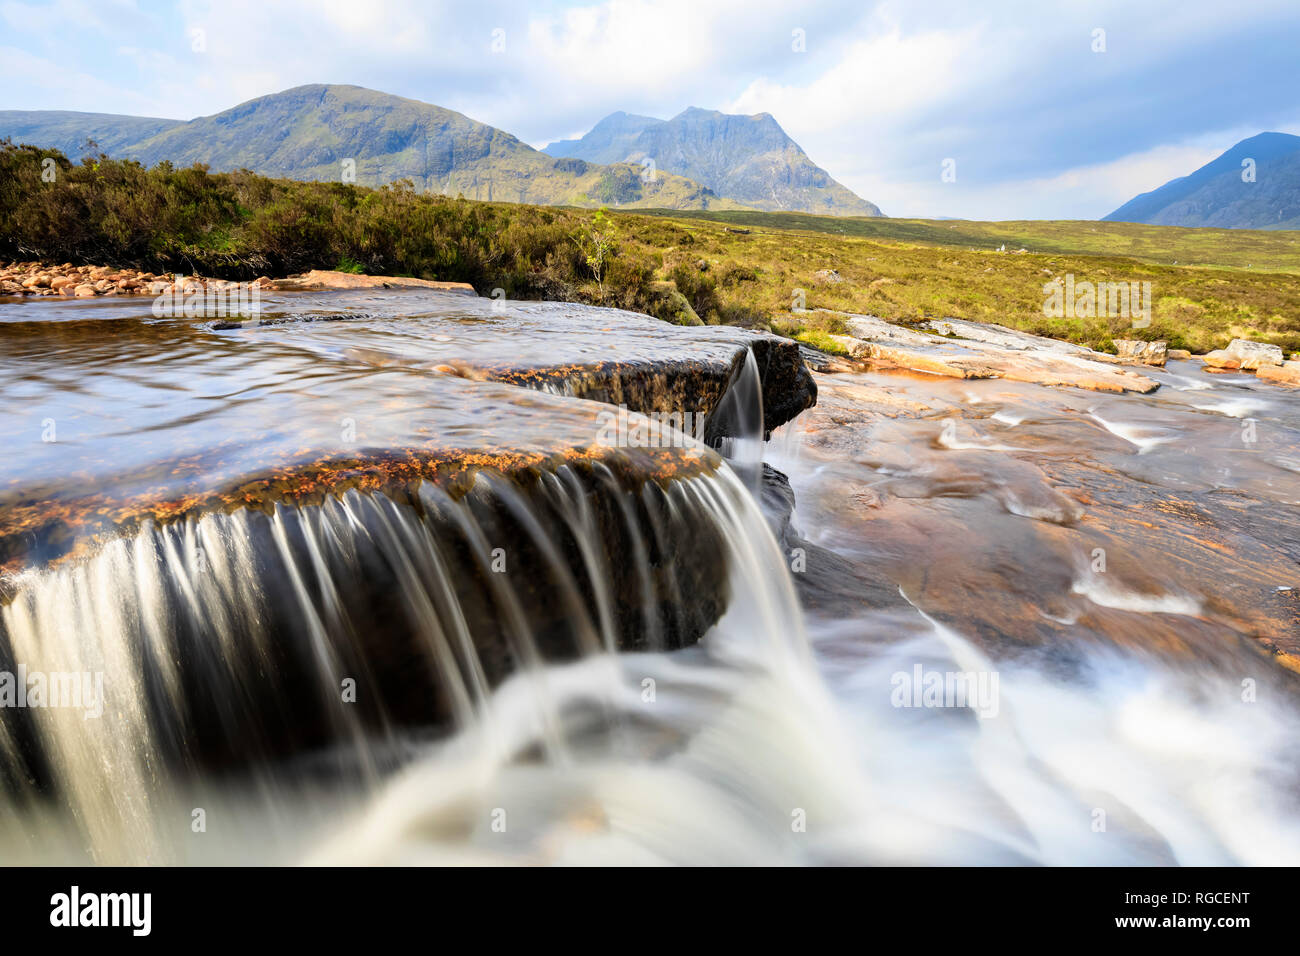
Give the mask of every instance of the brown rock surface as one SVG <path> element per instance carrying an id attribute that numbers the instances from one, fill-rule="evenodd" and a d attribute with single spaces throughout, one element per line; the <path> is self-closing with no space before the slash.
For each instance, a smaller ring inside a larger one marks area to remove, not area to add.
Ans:
<path id="1" fill-rule="evenodd" d="M 1256 371 L 1257 378 L 1285 385 L 1300 386 L 1300 361 L 1288 361 L 1279 366 L 1271 365 L 1262 366 Z"/>
<path id="2" fill-rule="evenodd" d="M 406 277 L 376 276 L 325 270 L 313 270 L 302 275 L 276 280 L 268 280 L 268 285 L 262 287 L 282 291 L 321 291 L 338 289 L 395 288 L 412 288 L 435 289 L 476 295 L 472 285 L 460 282 L 445 282 Z"/>

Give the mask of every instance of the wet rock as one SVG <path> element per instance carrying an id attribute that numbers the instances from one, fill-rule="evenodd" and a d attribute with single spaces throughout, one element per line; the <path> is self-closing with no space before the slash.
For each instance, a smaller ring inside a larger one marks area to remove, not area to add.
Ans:
<path id="1" fill-rule="evenodd" d="M 1193 356 L 1190 351 L 1182 349 L 1167 349 L 1166 355 L 1168 360 L 1188 360 Z"/>
<path id="2" fill-rule="evenodd" d="M 74 295 L 78 297 L 94 297 L 97 293 L 95 287 L 89 284 L 84 283 L 76 286 L 74 290 Z"/>
<path id="3" fill-rule="evenodd" d="M 1300 550 L 1300 519 L 1289 486 L 1275 478 L 1279 466 L 1295 471 L 1293 428 L 1270 421 L 1269 448 L 1233 465 L 1231 499 L 1223 494 L 1222 462 L 1239 439 L 1219 423 L 1172 401 L 1128 395 L 1088 397 L 1001 382 L 963 383 L 940 379 L 857 373 L 818 376 L 819 402 L 796 423 L 801 449 L 798 519 L 820 530 L 816 540 L 836 549 L 841 560 L 823 565 L 809 557 L 807 583 L 794 576 L 802 598 L 817 593 L 816 571 L 825 567 L 830 608 L 852 608 L 847 581 L 874 582 L 880 609 L 895 608 L 899 588 L 909 602 L 1002 660 L 1031 653 L 1064 664 L 1086 641 L 1113 644 L 1133 653 L 1236 673 L 1256 672 L 1300 688 L 1287 672 L 1300 648 L 1300 608 L 1290 587 Z M 1089 409 L 1100 409 L 1106 421 L 1158 422 L 1182 440 L 1135 455 L 1124 428 L 1101 430 Z M 789 538 L 788 523 L 774 527 Z"/>
<path id="4" fill-rule="evenodd" d="M 1257 378 L 1270 381 L 1285 385 L 1300 386 L 1300 361 L 1288 361 L 1280 365 L 1262 365 L 1257 371 Z"/>
<path id="5" fill-rule="evenodd" d="M 1115 339 L 1114 343 L 1119 360 L 1153 366 L 1164 366 L 1168 357 L 1167 343 L 1163 341 L 1147 341 L 1127 339 Z"/>
<path id="6" fill-rule="evenodd" d="M 651 401 L 707 401 L 754 360 L 780 416 L 813 399 L 808 390 L 780 399 L 778 388 L 815 389 L 793 342 L 727 330 L 687 330 L 603 310 L 542 307 L 527 321 L 430 299 L 452 317 L 441 323 L 400 315 L 343 322 L 302 322 L 217 333 L 196 322 L 121 319 L 12 323 L 0 345 L 0 386 L 39 378 L 37 402 L 60 402 L 67 372 L 85 362 L 77 397 L 87 407 L 72 441 L 43 442 L 23 461 L 0 462 L 0 564 L 7 572 L 0 608 L 51 608 L 48 591 L 72 582 L 113 579 L 126 614 L 88 607 L 81 637 L 149 650 L 134 656 L 146 686 L 175 686 L 179 694 L 147 695 L 163 762 L 237 767 L 346 741 L 351 720 L 367 735 L 444 726 L 455 717 L 461 678 L 495 685 L 531 658 L 566 659 L 608 648 L 669 648 L 696 642 L 728 604 L 728 530 L 711 503 L 744 490 L 720 484 L 718 455 L 669 426 L 637 415 L 639 439 L 625 442 L 607 427 L 608 406 L 547 390 L 432 372 L 423 359 L 447 351 L 478 359 L 478 375 L 502 352 L 576 360 L 596 345 L 623 345 L 640 360 L 605 372 L 607 381 Z M 409 334 L 410 364 L 364 362 L 352 351 L 374 335 L 398 340 Z M 272 379 L 292 384 L 261 396 L 262 414 L 251 415 L 243 397 Z M 9 446 L 30 422 L 16 414 L 0 420 L 0 441 Z M 338 679 L 357 681 L 357 705 L 340 710 Z M 155 615 L 166 624 L 153 645 L 137 630 Z M 596 318 L 629 324 L 626 336 L 589 328 Z M 13 634 L 0 622 L 0 670 L 11 655 Z M 574 370 L 540 366 L 556 384 Z M 189 403 L 197 395 L 239 396 L 238 400 Z M 674 393 L 655 392 L 650 380 L 671 381 Z M 132 582 L 146 578 L 160 587 L 137 592 Z M 564 344 L 569 327 L 586 332 Z"/>
<path id="7" fill-rule="evenodd" d="M 300 321 L 280 322 L 273 305 L 250 332 L 260 341 L 310 348 L 332 356 L 343 352 L 354 362 L 378 366 L 450 367 L 463 377 L 495 381 L 596 401 L 645 413 L 709 417 L 752 353 L 761 391 L 765 432 L 782 424 L 816 402 L 816 387 L 796 342 L 767 333 L 726 326 L 678 327 L 639 313 L 574 304 L 500 301 L 429 290 L 421 294 L 400 292 L 401 310 L 411 313 L 398 321 L 387 315 L 330 323 Z M 333 293 L 320 317 L 347 313 L 351 298 L 343 292 Z"/>
<path id="8" fill-rule="evenodd" d="M 176 688 L 176 695 L 143 695 L 150 727 L 160 729 L 152 758 L 175 770 L 221 768 L 243 771 L 293 755 L 351 743 L 355 733 L 382 737 L 398 729 L 423 733 L 455 724 L 479 681 L 486 690 L 535 661 L 564 661 L 614 648 L 637 651 L 673 649 L 697 641 L 725 609 L 728 599 L 726 539 L 703 499 L 672 483 L 663 488 L 613 461 L 612 472 L 578 461 L 566 469 L 487 476 L 456 497 L 439 484 L 346 496 L 317 505 L 211 514 L 204 519 L 143 532 L 146 544 L 133 550 L 113 549 L 56 569 L 48 586 L 113 577 L 129 623 L 114 631 L 111 614 L 87 626 L 83 641 L 111 653 L 117 640 L 146 651 L 129 656 L 139 673 L 114 672 L 114 679 Z M 61 783 L 41 774 L 40 745 L 21 715 L 0 711 L 0 731 L 31 759 L 25 776 L 47 790 Z M 150 614 L 162 614 L 169 623 L 153 644 L 131 628 Z M 132 589 L 129 574 L 143 573 L 159 584 L 145 599 Z M 15 644 L 0 619 L 0 663 L 16 658 Z M 56 661 L 25 656 L 27 666 L 56 670 Z M 12 600 L 25 608 L 41 595 L 20 590 Z M 356 686 L 355 701 L 340 700 L 345 678 Z"/>
<path id="9" fill-rule="evenodd" d="M 798 345 L 773 336 L 759 336 L 750 341 L 749 348 L 753 355 L 760 379 L 763 404 L 764 438 L 769 437 L 772 429 L 792 420 L 806 409 L 815 405 L 817 398 L 816 382 L 803 361 Z"/>

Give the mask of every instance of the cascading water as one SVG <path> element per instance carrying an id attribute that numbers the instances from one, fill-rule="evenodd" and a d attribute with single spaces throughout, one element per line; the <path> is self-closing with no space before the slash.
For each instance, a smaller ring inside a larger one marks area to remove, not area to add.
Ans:
<path id="1" fill-rule="evenodd" d="M 19 577 L 13 602 L 0 609 L 0 635 L 29 672 L 108 675 L 101 714 L 63 707 L 29 709 L 7 728 L 5 767 L 18 808 L 63 804 L 98 862 L 185 860 L 186 812 L 167 779 L 230 767 L 245 785 L 284 787 L 304 768 L 284 765 L 295 753 L 313 753 L 311 776 L 327 772 L 332 787 L 367 792 L 434 726 L 496 739 L 490 689 L 512 671 L 527 689 L 536 745 L 548 760 L 564 762 L 571 747 L 545 659 L 613 658 L 626 633 L 661 653 L 699 627 L 694 606 L 727 599 L 727 581 L 698 567 L 704 561 L 730 567 L 727 549 L 763 550 L 746 495 L 725 472 L 632 492 L 599 465 L 585 482 L 570 467 L 540 478 L 530 494 L 487 475 L 460 501 L 427 483 L 410 504 L 353 491 L 317 506 L 205 515 L 111 542 L 87 560 Z M 791 600 L 776 595 L 770 614 L 798 624 Z M 520 561 L 530 578 L 511 577 L 509 562 Z M 615 506 L 597 514 L 592 491 Z M 789 628 L 774 628 L 769 640 L 790 640 Z M 713 592 L 694 600 L 701 581 Z"/>
<path id="2" fill-rule="evenodd" d="M 104 484 L 104 501 L 56 484 L 61 449 L 30 465 L 69 525 L 179 474 L 196 458 L 242 477 L 250 449 L 290 467 L 212 507 L 174 517 L 148 510 L 121 534 L 80 539 L 56 523 L 28 523 L 45 563 L 9 574 L 0 606 L 0 671 L 105 675 L 102 695 L 77 708 L 28 707 L 0 712 L 0 856 L 7 862 L 608 863 L 1298 863 L 1294 682 L 1242 635 L 1255 632 L 1201 581 L 1165 568 L 1170 548 L 1129 536 L 1109 497 L 1147 486 L 1259 495 L 1288 508 L 1286 437 L 1213 479 L 1173 460 L 1171 441 L 1136 449 L 1121 423 L 1142 417 L 1168 435 L 1236 419 L 1203 406 L 1217 382 L 1184 393 L 1199 406 L 1141 398 L 1143 415 L 1124 417 L 1124 400 L 1044 400 L 1028 386 L 1005 393 L 847 377 L 825 397 L 834 426 L 800 419 L 764 443 L 759 367 L 746 349 L 711 413 L 732 465 L 679 434 L 663 449 L 588 449 L 600 405 L 435 373 L 437 317 L 415 323 L 291 324 L 218 337 L 197 369 L 189 330 L 148 328 L 190 378 L 222 381 L 245 363 L 254 383 L 201 396 L 238 395 L 233 408 L 185 404 L 176 423 L 157 417 L 158 397 L 181 390 L 180 374 L 138 400 L 168 467 Z M 340 415 L 356 418 L 376 447 L 411 449 L 428 433 L 439 466 L 328 443 Z M 145 386 L 128 374 L 109 389 L 117 341 L 96 338 L 98 377 L 73 399 L 79 417 L 92 414 L 96 386 L 118 402 Z M 604 370 L 519 384 L 619 403 L 631 385 Z M 964 700 L 929 699 L 929 675 L 975 675 Z M 1088 453 L 1101 463 L 1088 502 L 1061 493 Z M 637 399 L 667 411 L 677 384 L 636 382 Z M 1286 569 L 1259 548 L 1242 559 L 1259 579 Z M 247 417 L 268 402 L 278 430 L 267 440 Z M 226 444 L 196 446 L 190 417 Z M 1097 571 L 1096 543 L 1110 548 L 1110 568 Z"/>

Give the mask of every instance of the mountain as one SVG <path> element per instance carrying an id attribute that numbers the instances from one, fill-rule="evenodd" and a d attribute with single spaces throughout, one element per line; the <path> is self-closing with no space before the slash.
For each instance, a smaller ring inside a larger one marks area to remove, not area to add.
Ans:
<path id="1" fill-rule="evenodd" d="M 1242 141 L 1209 163 L 1187 176 L 1172 180 L 1159 188 L 1136 197 L 1106 216 L 1103 220 L 1163 225 L 1266 229 L 1300 229 L 1300 137 L 1276 132 L 1265 132 Z M 1254 160 L 1254 182 L 1243 181 L 1243 161 Z"/>
<path id="2" fill-rule="evenodd" d="M 691 107 L 667 121 L 618 112 L 603 119 L 581 139 L 555 142 L 543 149 L 548 155 L 601 163 L 652 159 L 658 171 L 680 175 L 701 183 L 719 195 L 758 209 L 796 211 L 848 216 L 881 216 L 879 208 L 854 194 L 813 163 L 770 114 L 735 115 Z"/>
<path id="3" fill-rule="evenodd" d="M 421 189 L 478 199 L 539 204 L 689 209 L 732 209 L 744 207 L 683 176 L 661 174 L 647 180 L 639 164 L 600 164 L 550 157 L 500 130 L 438 106 L 354 86 L 319 84 L 299 87 L 251 100 L 216 115 L 183 121 L 56 111 L 0 111 L 0 138 L 59 148 L 73 159 L 81 157 L 84 140 L 92 137 L 103 152 L 152 165 L 165 160 L 181 165 L 204 163 L 216 172 L 247 168 L 263 175 L 302 180 L 341 180 L 347 159 L 354 162 L 356 183 L 373 186 L 409 178 Z"/>
<path id="4" fill-rule="evenodd" d="M 16 142 L 56 148 L 70 158 L 78 158 L 86 151 L 87 140 L 93 140 L 99 151 L 120 156 L 124 149 L 134 143 L 176 126 L 184 125 L 182 121 L 121 115 L 63 111 L 0 111 L 0 138 L 10 137 Z"/>
<path id="5" fill-rule="evenodd" d="M 666 122 L 656 118 L 627 113 L 619 111 L 604 118 L 581 139 L 557 141 L 543 148 L 543 152 L 558 158 L 568 157 L 601 164 L 620 162 L 634 152 L 636 138 L 648 127 Z"/>

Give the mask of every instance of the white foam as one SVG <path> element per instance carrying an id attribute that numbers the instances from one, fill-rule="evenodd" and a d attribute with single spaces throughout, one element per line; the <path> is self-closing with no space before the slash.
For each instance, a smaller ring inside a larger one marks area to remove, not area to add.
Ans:
<path id="1" fill-rule="evenodd" d="M 1159 445 L 1177 441 L 1178 435 L 1159 427 L 1146 424 L 1108 421 L 1094 412 L 1089 412 L 1090 416 L 1112 434 L 1139 448 L 1139 453 L 1142 454 Z"/>
<path id="2" fill-rule="evenodd" d="M 1200 602 L 1191 596 L 1174 594 L 1151 595 L 1139 594 L 1100 576 L 1093 575 L 1085 578 L 1076 579 L 1072 586 L 1072 593 L 1084 596 L 1095 604 L 1108 608 L 1143 613 L 1157 613 L 1196 616 L 1201 612 Z"/>
<path id="3" fill-rule="evenodd" d="M 1180 384 L 1175 384 L 1174 388 L 1181 391 L 1213 390 L 1213 386 L 1209 383 L 1197 379 L 1171 373 L 1166 373 L 1166 376 L 1175 380 Z"/>
<path id="4" fill-rule="evenodd" d="M 1244 397 L 1237 397 L 1220 402 L 1205 404 L 1196 404 L 1192 406 L 1198 410 L 1212 412 L 1235 418 L 1242 418 L 1268 407 L 1268 403 L 1260 399 Z"/>

